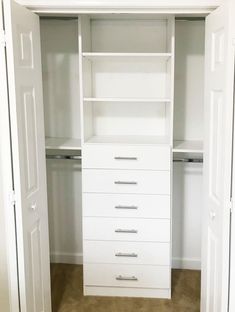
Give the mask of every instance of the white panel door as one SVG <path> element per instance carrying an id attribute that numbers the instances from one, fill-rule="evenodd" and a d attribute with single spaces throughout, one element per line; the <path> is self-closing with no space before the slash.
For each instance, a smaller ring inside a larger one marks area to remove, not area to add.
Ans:
<path id="1" fill-rule="evenodd" d="M 224 5 L 216 10 L 206 18 L 206 55 L 205 62 L 206 66 L 205 89 L 205 117 L 204 170 L 204 187 L 205 191 L 204 212 L 203 220 L 204 224 L 202 242 L 203 246 L 202 255 L 202 287 L 201 312 L 220 312 L 227 311 L 228 303 L 229 254 L 230 206 L 231 171 L 233 108 L 234 57 L 233 40 L 235 28 L 233 24 L 235 13 L 233 3 Z"/>
<path id="2" fill-rule="evenodd" d="M 40 44 L 39 17 L 12 1 L 3 0 L 6 37 L 10 110 L 13 162 L 13 173 L 16 201 L 16 221 L 18 250 L 19 282 L 21 312 L 51 312 L 50 295 L 49 247 L 46 183 L 45 153 L 43 111 L 41 65 Z"/>

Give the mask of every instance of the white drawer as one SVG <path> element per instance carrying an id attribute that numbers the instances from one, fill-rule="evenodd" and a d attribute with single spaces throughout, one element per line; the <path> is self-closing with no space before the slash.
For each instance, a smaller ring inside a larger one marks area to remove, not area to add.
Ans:
<path id="1" fill-rule="evenodd" d="M 166 145 L 151 146 L 119 145 L 93 145 L 85 144 L 82 151 L 83 157 L 82 164 L 83 168 L 92 168 L 115 169 L 135 169 L 158 170 L 170 170 L 171 157 L 170 154 L 170 147 Z"/>
<path id="2" fill-rule="evenodd" d="M 131 194 L 107 194 L 87 193 L 83 193 L 83 216 L 115 217 L 142 218 L 170 218 L 170 195 L 153 195 Z"/>
<path id="3" fill-rule="evenodd" d="M 82 175 L 82 180 L 83 192 L 102 193 L 128 193 L 155 194 L 170 195 L 170 171 L 160 171 L 128 170 L 106 170 L 84 169 Z"/>
<path id="4" fill-rule="evenodd" d="M 84 264 L 84 284 L 92 286 L 105 286 L 128 287 L 158 288 L 170 288 L 170 267 L 166 266 L 155 266 L 133 265 L 128 265 L 124 264 L 120 265 L 114 264 Z"/>
<path id="5" fill-rule="evenodd" d="M 96 263 L 129 264 L 164 265 L 170 266 L 170 244 L 168 243 L 137 242 L 101 241 L 84 241 L 83 246 L 83 255 L 84 263 Z"/>
<path id="6" fill-rule="evenodd" d="M 143 241 L 170 242 L 170 219 L 142 219 L 120 218 L 111 218 L 89 217 L 83 217 L 83 236 L 85 240 L 95 240 L 136 241 Z"/>

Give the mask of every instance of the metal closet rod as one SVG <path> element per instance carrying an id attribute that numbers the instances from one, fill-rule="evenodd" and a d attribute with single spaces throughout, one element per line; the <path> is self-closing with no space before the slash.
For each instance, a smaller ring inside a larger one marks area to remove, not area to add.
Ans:
<path id="1" fill-rule="evenodd" d="M 82 156 L 74 155 L 46 155 L 47 160 L 48 159 L 69 160 L 82 160 Z M 183 157 L 185 158 L 175 158 L 174 157 L 173 162 L 190 163 L 203 163 L 203 159 L 201 158 Z"/>
<path id="2" fill-rule="evenodd" d="M 82 158 L 82 156 L 74 155 L 46 155 L 46 158 L 49 159 L 55 159 L 62 160 L 60 159 L 67 160 L 81 160 Z"/>
<path id="3" fill-rule="evenodd" d="M 190 158 L 192 157 L 188 158 L 186 157 L 184 158 L 174 158 L 173 161 L 174 162 L 190 163 L 203 163 L 203 159 L 201 158 Z"/>

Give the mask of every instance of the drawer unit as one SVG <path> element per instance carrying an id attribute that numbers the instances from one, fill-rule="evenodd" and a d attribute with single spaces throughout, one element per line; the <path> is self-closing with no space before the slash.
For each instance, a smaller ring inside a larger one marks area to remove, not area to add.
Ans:
<path id="1" fill-rule="evenodd" d="M 83 236 L 85 240 L 104 240 L 127 241 L 143 241 L 166 242 L 170 241 L 170 219 L 142 219 L 120 218 L 110 218 L 88 217 L 83 217 Z"/>
<path id="2" fill-rule="evenodd" d="M 115 217 L 140 218 L 170 218 L 170 195 L 153 195 L 131 194 L 107 194 L 87 193 L 83 193 L 83 216 Z"/>
<path id="3" fill-rule="evenodd" d="M 170 171 L 156 171 L 134 170 L 117 170 L 87 169 L 83 169 L 83 192 L 100 193 L 126 193 L 133 194 L 137 193 L 142 194 L 153 194 L 170 195 Z"/>
<path id="4" fill-rule="evenodd" d="M 90 169 L 94 168 L 111 169 L 133 169 L 156 170 L 170 170 L 170 149 L 169 145 L 148 146 L 122 145 L 114 144 L 116 145 L 97 145 L 85 144 L 83 148 L 83 158 L 82 167 Z"/>
<path id="5" fill-rule="evenodd" d="M 170 243 L 140 242 L 130 242 L 108 241 L 84 241 L 83 248 L 83 255 L 84 263 L 101 263 L 124 264 L 166 265 L 169 266 L 170 264 Z"/>
<path id="6" fill-rule="evenodd" d="M 124 264 L 120 265 L 114 264 L 84 264 L 84 284 L 87 286 L 108 286 L 125 287 L 158 288 L 170 288 L 170 268 L 167 266 L 160 266 L 128 265 Z"/>

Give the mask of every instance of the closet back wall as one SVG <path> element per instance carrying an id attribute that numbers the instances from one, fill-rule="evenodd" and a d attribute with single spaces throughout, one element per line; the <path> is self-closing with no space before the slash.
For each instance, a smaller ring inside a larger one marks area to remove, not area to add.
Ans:
<path id="1" fill-rule="evenodd" d="M 41 19 L 41 33 L 43 76 L 44 102 L 46 136 L 80 138 L 79 86 L 78 49 L 78 24 L 76 20 L 62 19 Z M 81 187 L 81 173 L 79 163 L 66 160 L 47 160 L 47 172 L 51 261 L 53 262 L 82 263 L 82 246 Z M 198 88 L 203 82 L 204 22 L 186 22 L 176 21 L 176 76 L 175 124 L 174 128 L 175 139 L 187 139 L 202 140 L 203 89 Z M 200 259 L 201 237 L 200 233 L 202 200 L 202 166 L 198 164 L 174 164 L 173 229 L 173 267 L 200 268 Z M 197 88 L 193 87 L 197 81 Z M 188 89 L 188 83 L 192 86 Z M 184 128 L 178 126 L 184 124 Z M 187 124 L 183 122 L 189 120 Z"/>
<path id="2" fill-rule="evenodd" d="M 176 22 L 176 44 L 175 48 L 176 52 L 175 65 L 175 92 L 174 115 L 174 140 L 199 141 L 203 141 L 203 122 L 204 100 L 204 52 L 205 30 L 205 20 L 180 20 Z M 203 204 L 203 190 L 202 186 L 203 180 L 203 175 L 202 164 L 196 164 L 174 163 L 173 202 L 172 214 L 173 226 L 173 267 L 179 267 L 196 269 L 200 269 L 201 257 L 201 216 Z M 197 157 L 202 157 L 202 155 L 197 155 Z M 180 158 L 185 155 L 179 155 Z"/>
<path id="3" fill-rule="evenodd" d="M 79 81 L 78 52 L 78 23 L 77 19 L 41 19 L 41 36 L 43 79 L 44 110 L 45 120 L 45 131 L 47 137 L 68 138 L 80 139 Z M 47 174 L 48 196 L 50 246 L 51 262 L 82 263 L 82 237 L 81 174 L 80 165 L 78 161 L 63 160 L 47 160 Z"/>

